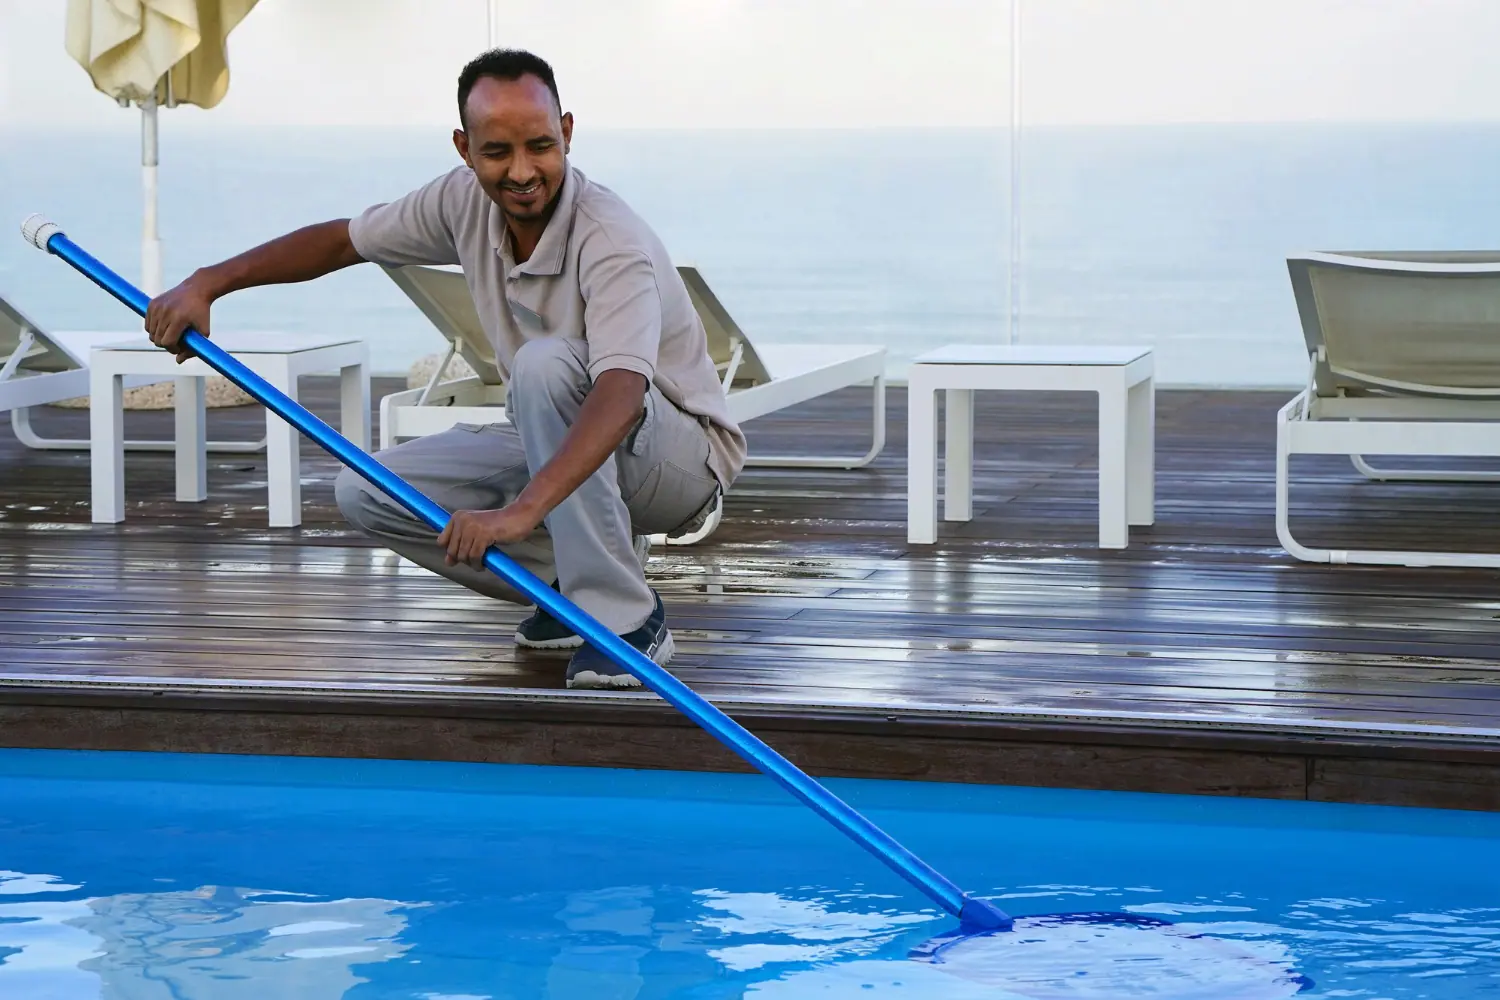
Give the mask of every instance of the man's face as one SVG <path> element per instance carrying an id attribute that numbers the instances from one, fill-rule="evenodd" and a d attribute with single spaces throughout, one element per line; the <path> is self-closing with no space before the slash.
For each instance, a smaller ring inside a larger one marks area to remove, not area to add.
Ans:
<path id="1" fill-rule="evenodd" d="M 572 132 L 572 115 L 560 115 L 550 90 L 541 79 L 528 74 L 515 81 L 481 78 L 470 91 L 466 104 L 465 129 L 454 131 L 455 145 L 485 190 L 507 216 L 518 222 L 542 221 L 560 191 L 566 170 L 566 156 Z"/>

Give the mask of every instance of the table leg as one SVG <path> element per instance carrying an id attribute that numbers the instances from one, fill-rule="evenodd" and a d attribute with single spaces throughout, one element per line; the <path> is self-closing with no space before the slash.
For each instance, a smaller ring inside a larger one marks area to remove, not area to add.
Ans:
<path id="1" fill-rule="evenodd" d="M 366 363 L 362 362 L 340 368 L 341 402 L 341 417 L 340 428 L 342 435 L 362 450 L 368 451 L 370 439 L 370 389 Z"/>
<path id="2" fill-rule="evenodd" d="M 973 421 L 973 390 L 949 389 L 945 391 L 946 400 L 945 415 L 944 519 L 948 521 L 969 521 L 972 517 Z"/>
<path id="3" fill-rule="evenodd" d="M 1128 389 L 1128 477 L 1127 492 L 1128 522 L 1132 525 L 1150 525 L 1154 523 L 1155 477 L 1155 412 L 1154 379 L 1149 377 Z"/>
<path id="4" fill-rule="evenodd" d="M 920 374 L 917 366 L 913 366 L 909 379 L 908 404 L 907 533 L 910 544 L 933 544 L 936 540 L 937 521 L 936 510 L 936 390 Z"/>
<path id="5" fill-rule="evenodd" d="M 267 408 L 266 416 L 267 450 L 268 521 L 270 527 L 297 527 L 301 519 L 300 464 L 300 435 L 295 426 Z M 263 377 L 293 401 L 297 401 L 297 382 L 287 357 L 267 358 L 267 369 Z"/>
<path id="6" fill-rule="evenodd" d="M 124 520 L 124 417 L 122 376 L 111 371 L 94 353 L 90 366 L 90 414 L 91 518 L 92 523 L 116 523 Z"/>
<path id="7" fill-rule="evenodd" d="M 1124 548 L 1128 546 L 1127 490 L 1127 438 L 1128 420 L 1126 391 L 1121 378 L 1120 384 L 1099 389 L 1099 456 L 1099 547 L 1104 548 Z"/>
<path id="8" fill-rule="evenodd" d="M 176 498 L 179 502 L 200 502 L 206 500 L 206 456 L 207 452 L 205 378 L 194 376 L 174 378 Z"/>

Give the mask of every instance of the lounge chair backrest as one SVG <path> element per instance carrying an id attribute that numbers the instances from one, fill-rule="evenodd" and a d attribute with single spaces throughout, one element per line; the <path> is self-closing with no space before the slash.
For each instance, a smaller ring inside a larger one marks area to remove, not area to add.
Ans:
<path id="1" fill-rule="evenodd" d="M 1320 397 L 1376 392 L 1461 398 L 1500 398 L 1500 251 L 1359 251 L 1306 254 L 1287 258 L 1291 280 L 1309 355 L 1320 356 L 1314 371 L 1314 388 Z"/>
<path id="2" fill-rule="evenodd" d="M 398 267 L 381 266 L 446 338 L 458 341 L 460 354 L 481 379 L 491 385 L 503 384 L 503 375 L 479 317 L 462 271 L 458 267 L 417 265 Z M 759 385 L 772 379 L 750 342 L 695 268 L 683 265 L 677 269 L 687 285 L 691 300 L 706 329 L 709 351 L 722 377 L 733 366 L 733 386 Z"/>
<path id="3" fill-rule="evenodd" d="M 771 381 L 771 377 L 749 338 L 730 315 L 696 267 L 682 264 L 676 268 L 687 287 L 689 295 L 706 331 L 709 352 L 722 378 L 729 366 L 734 365 L 735 371 L 732 384 L 736 386 L 760 385 Z M 740 357 L 734 360 L 737 346 Z"/>
<path id="4" fill-rule="evenodd" d="M 80 369 L 84 365 L 45 334 L 37 324 L 9 302 L 4 296 L 0 296 L 0 368 L 4 367 L 21 343 L 25 332 L 30 331 L 31 345 L 17 367 L 25 372 L 60 372 Z"/>
<path id="5" fill-rule="evenodd" d="M 459 354 L 485 383 L 499 386 L 504 380 L 492 346 L 484 330 L 462 271 L 455 266 L 420 266 L 393 267 L 382 265 L 385 271 L 450 342 L 456 341 Z"/>

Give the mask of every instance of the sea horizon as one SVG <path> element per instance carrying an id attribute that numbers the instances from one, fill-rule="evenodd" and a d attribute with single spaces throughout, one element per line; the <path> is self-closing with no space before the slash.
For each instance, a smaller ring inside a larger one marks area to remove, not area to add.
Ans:
<path id="1" fill-rule="evenodd" d="M 1142 343 L 1154 347 L 1161 386 L 1296 389 L 1305 378 L 1305 357 L 1284 263 L 1289 253 L 1337 249 L 1491 249 L 1500 214 L 1485 190 L 1500 155 L 1500 123 L 1259 123 L 1027 127 L 1021 135 L 1020 343 Z M 943 343 L 1005 343 L 1010 319 L 1010 132 L 1004 127 L 798 129 L 593 129 L 580 122 L 571 160 L 591 178 L 620 193 L 662 236 L 675 260 L 697 264 L 753 341 L 877 342 L 890 348 L 892 376 L 900 379 L 909 357 Z M 193 108 L 161 113 L 160 212 L 167 282 L 290 229 L 397 196 L 459 163 L 443 128 L 227 128 Z M 119 129 L 12 128 L 0 169 L 0 203 L 16 223 L 35 210 L 51 216 L 85 247 L 133 281 L 139 277 L 140 188 L 138 132 L 123 109 Z M 403 375 L 418 358 L 444 350 L 443 339 L 379 270 L 363 267 L 305 284 L 238 292 L 215 307 L 215 327 L 355 332 L 369 341 L 375 373 Z M 138 320 L 79 276 L 14 240 L 0 245 L 0 291 L 47 329 L 139 329 Z"/>

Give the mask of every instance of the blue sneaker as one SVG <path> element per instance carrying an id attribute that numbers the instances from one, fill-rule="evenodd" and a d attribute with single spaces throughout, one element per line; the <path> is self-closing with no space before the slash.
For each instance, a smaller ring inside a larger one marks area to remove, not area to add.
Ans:
<path id="1" fill-rule="evenodd" d="M 534 612 L 519 624 L 514 635 L 514 641 L 520 646 L 541 650 L 565 650 L 576 649 L 584 644 L 584 640 L 568 626 L 538 606 Z M 651 541 L 650 536 L 639 535 L 633 537 L 633 547 L 638 560 L 643 569 L 647 563 Z M 559 590 L 555 581 L 551 588 Z"/>
<path id="2" fill-rule="evenodd" d="M 568 626 L 538 606 L 533 613 L 519 624 L 513 638 L 518 645 L 532 649 L 549 650 L 575 649 L 583 644 L 583 639 Z M 553 590 L 559 589 L 554 581 Z"/>
<path id="3" fill-rule="evenodd" d="M 596 689 L 641 689 L 644 685 L 636 677 L 590 645 L 585 645 L 572 656 L 566 675 L 567 688 Z M 666 665 L 675 654 L 675 644 L 671 633 L 665 624 L 665 612 L 660 596 L 653 590 L 655 608 L 645 623 L 637 629 L 622 636 L 625 641 L 659 665 Z"/>

